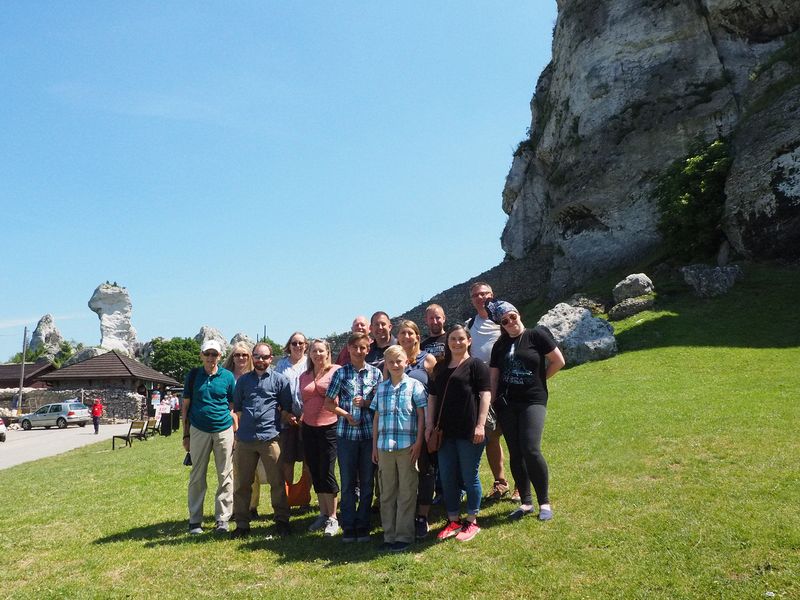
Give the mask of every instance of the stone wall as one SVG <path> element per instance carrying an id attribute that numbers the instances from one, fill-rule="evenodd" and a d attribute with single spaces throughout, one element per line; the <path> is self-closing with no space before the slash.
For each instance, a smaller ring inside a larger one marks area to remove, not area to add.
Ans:
<path id="1" fill-rule="evenodd" d="M 122 389 L 84 389 L 62 390 L 23 388 L 23 412 L 28 413 L 34 411 L 40 407 L 50 403 L 64 401 L 68 399 L 76 398 L 90 406 L 94 398 L 100 397 L 105 408 L 104 413 L 104 419 L 132 419 L 141 417 L 146 401 L 144 396 Z M 18 392 L 18 388 L 0 389 L 0 414 L 10 415 L 12 399 Z"/>

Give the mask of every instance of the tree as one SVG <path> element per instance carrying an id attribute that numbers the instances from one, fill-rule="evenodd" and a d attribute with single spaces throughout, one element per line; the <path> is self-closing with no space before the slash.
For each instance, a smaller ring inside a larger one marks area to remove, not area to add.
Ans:
<path id="1" fill-rule="evenodd" d="M 200 354 L 200 344 L 192 338 L 176 338 L 168 340 L 157 338 L 152 341 L 152 355 L 151 364 L 152 368 L 179 381 L 183 382 L 190 369 L 201 365 Z"/>

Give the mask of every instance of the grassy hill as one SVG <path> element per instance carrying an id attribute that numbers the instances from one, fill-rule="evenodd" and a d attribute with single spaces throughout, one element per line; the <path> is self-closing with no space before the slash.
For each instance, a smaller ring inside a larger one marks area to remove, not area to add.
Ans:
<path id="1" fill-rule="evenodd" d="M 249 597 L 596 598 L 762 598 L 770 591 L 778 598 L 800 598 L 800 401 L 800 321 L 796 312 L 800 275 L 797 268 L 751 266 L 729 296 L 701 301 L 675 288 L 659 295 L 655 309 L 615 324 L 621 355 L 561 372 L 553 381 L 543 449 L 550 465 L 554 521 L 543 524 L 531 519 L 511 524 L 504 517 L 514 506 L 506 501 L 484 507 L 479 520 L 484 530 L 470 543 L 425 541 L 403 556 L 378 554 L 379 528 L 371 545 L 350 545 L 304 532 L 313 515 L 292 517 L 298 534 L 289 540 L 191 538 L 186 535 L 186 476 L 178 437 L 156 439 L 111 453 L 109 443 L 87 447 L 65 455 L 0 471 L 0 487 L 6 509 L 0 517 L 0 560 L 5 576 L 0 594 L 12 597 Z M 540 314 L 529 313 L 524 320 L 531 326 Z M 255 522 L 256 532 L 266 531 L 267 522 Z M 491 477 L 484 465 L 483 482 L 487 488 Z"/>

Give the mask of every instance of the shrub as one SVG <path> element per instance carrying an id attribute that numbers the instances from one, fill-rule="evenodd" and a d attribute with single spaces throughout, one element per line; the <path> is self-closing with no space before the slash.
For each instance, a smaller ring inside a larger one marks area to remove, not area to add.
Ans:
<path id="1" fill-rule="evenodd" d="M 731 164 L 728 144 L 722 139 L 718 139 L 708 144 L 697 142 L 688 156 L 673 163 L 659 180 L 655 191 L 660 214 L 659 230 L 662 234 L 668 253 L 684 260 L 703 259 L 714 254 L 722 240 L 721 219 L 725 202 L 725 183 Z"/>

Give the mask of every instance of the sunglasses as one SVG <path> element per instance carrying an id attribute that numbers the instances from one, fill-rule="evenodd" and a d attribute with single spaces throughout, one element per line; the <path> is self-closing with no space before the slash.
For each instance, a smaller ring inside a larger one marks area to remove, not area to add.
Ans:
<path id="1" fill-rule="evenodd" d="M 244 359 L 248 358 L 249 355 L 245 353 L 235 353 L 234 356 L 236 358 L 242 358 Z"/>
<path id="2" fill-rule="evenodd" d="M 509 323 L 516 322 L 519 318 L 519 317 L 516 313 L 511 313 L 506 317 L 502 319 L 501 320 L 501 325 L 504 326 L 508 325 Z"/>
<path id="3" fill-rule="evenodd" d="M 301 346 L 305 346 L 306 344 L 306 342 L 302 341 L 293 341 L 289 343 L 292 346 L 297 346 L 295 347 Z"/>
<path id="4" fill-rule="evenodd" d="M 268 360 L 272 358 L 272 355 L 258 354 L 253 354 L 253 359 L 256 360 Z"/>
<path id="5" fill-rule="evenodd" d="M 207 357 L 218 357 L 219 355 L 220 354 L 214 351 L 205 351 L 207 352 L 203 352 L 203 355 Z"/>

